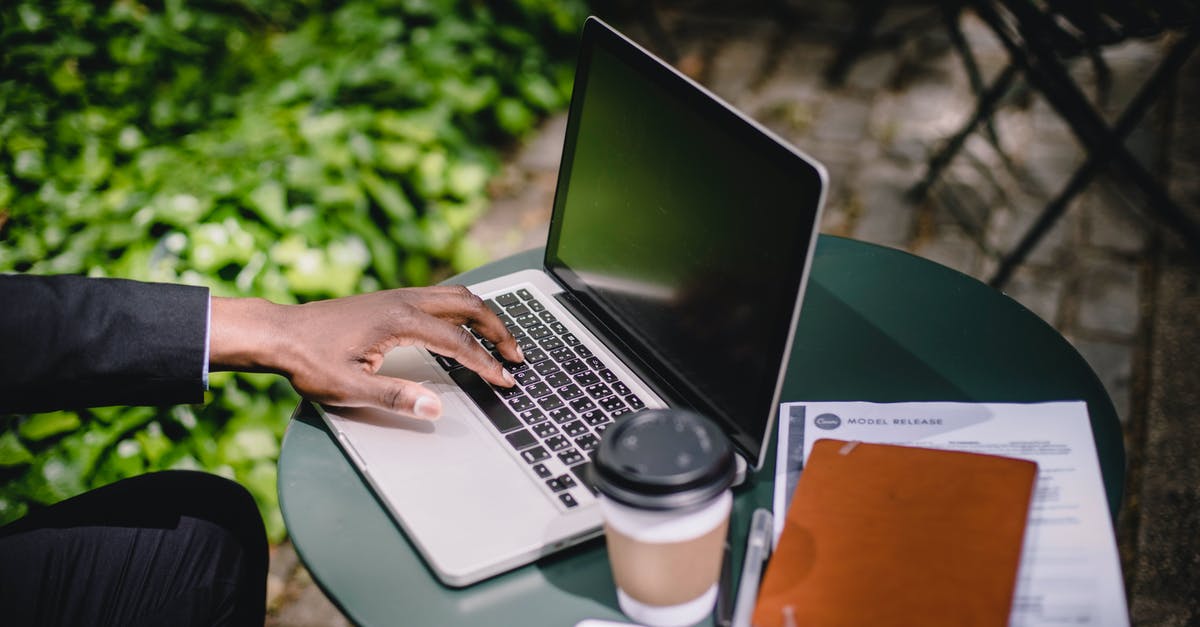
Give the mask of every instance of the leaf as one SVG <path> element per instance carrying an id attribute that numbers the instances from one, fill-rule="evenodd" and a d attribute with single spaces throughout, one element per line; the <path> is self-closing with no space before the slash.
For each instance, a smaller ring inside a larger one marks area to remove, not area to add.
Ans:
<path id="1" fill-rule="evenodd" d="M 390 182 L 384 180 L 372 172 L 365 171 L 360 174 L 362 183 L 370 195 L 375 201 L 388 215 L 392 219 L 398 222 L 404 222 L 412 220 L 415 215 L 415 211 L 402 189 Z"/>
<path id="2" fill-rule="evenodd" d="M 56 435 L 78 429 L 82 424 L 78 415 L 72 412 L 59 411 L 57 412 L 36 414 L 32 415 L 20 424 L 18 431 L 21 437 L 27 441 L 37 442 Z"/>
<path id="3" fill-rule="evenodd" d="M 281 184 L 273 180 L 269 180 L 264 182 L 251 192 L 247 198 L 248 203 L 268 224 L 280 230 L 285 226 L 286 218 L 286 196 L 284 188 Z"/>
<path id="4" fill-rule="evenodd" d="M 4 468 L 24 465 L 30 463 L 34 458 L 31 452 L 21 443 L 16 434 L 10 431 L 6 431 L 0 434 L 0 468 Z"/>
<path id="5" fill-rule="evenodd" d="M 501 128 L 509 134 L 515 136 L 520 136 L 532 129 L 535 121 L 535 116 L 521 101 L 511 98 L 504 98 L 498 104 L 495 110 L 496 121 Z"/>

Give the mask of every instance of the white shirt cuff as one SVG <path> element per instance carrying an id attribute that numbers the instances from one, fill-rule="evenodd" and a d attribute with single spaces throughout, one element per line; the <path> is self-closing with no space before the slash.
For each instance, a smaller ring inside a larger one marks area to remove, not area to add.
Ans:
<path id="1" fill-rule="evenodd" d="M 210 293 L 206 315 L 206 322 L 204 348 L 204 353 L 202 369 L 202 379 L 205 391 L 209 389 L 209 366 L 210 352 L 211 330 L 212 298 Z"/>

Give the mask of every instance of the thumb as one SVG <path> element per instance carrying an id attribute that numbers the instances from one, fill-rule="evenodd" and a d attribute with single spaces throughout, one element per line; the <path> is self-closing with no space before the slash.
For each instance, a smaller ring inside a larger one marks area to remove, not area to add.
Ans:
<path id="1" fill-rule="evenodd" d="M 425 420 L 435 420 L 441 417 L 442 404 L 440 399 L 435 393 L 419 383 L 381 375 L 364 375 L 364 384 L 367 388 L 363 396 L 369 403 L 383 409 L 397 412 Z"/>

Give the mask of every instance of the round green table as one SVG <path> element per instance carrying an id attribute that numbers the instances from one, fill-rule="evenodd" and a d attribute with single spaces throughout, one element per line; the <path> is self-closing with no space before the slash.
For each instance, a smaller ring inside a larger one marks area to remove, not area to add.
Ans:
<path id="1" fill-rule="evenodd" d="M 1055 330 L 1015 301 L 967 276 L 907 253 L 851 240 L 822 235 L 819 241 L 786 375 L 782 401 L 810 400 L 1027 402 L 1083 399 L 1087 402 L 1110 509 L 1115 521 L 1124 479 L 1124 450 L 1119 422 L 1109 397 L 1088 364 Z M 317 583 L 351 620 L 364 625 L 572 625 L 584 618 L 625 619 L 619 612 L 603 541 L 599 539 L 461 590 L 441 586 L 347 458 L 312 407 L 301 402 L 285 437 L 279 461 L 278 488 L 283 515 L 296 550 Z M 774 451 L 765 468 L 737 490 L 731 529 L 734 565 L 740 565 L 750 516 L 756 507 L 771 507 Z M 541 267 L 542 251 L 533 249 L 454 277 L 454 282 L 469 284 L 522 268 Z"/>

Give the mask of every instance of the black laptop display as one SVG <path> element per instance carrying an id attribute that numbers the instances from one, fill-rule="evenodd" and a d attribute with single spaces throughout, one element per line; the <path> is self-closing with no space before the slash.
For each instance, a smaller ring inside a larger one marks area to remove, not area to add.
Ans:
<path id="1" fill-rule="evenodd" d="M 660 382 L 660 394 L 678 404 L 688 405 L 723 422 L 752 465 L 759 465 L 766 424 L 778 399 L 772 394 L 782 373 L 802 281 L 823 186 L 822 175 L 808 160 L 798 159 L 789 147 L 763 134 L 761 128 L 699 90 L 696 85 L 650 59 L 633 44 L 592 22 L 583 34 L 582 51 L 546 255 L 546 268 L 572 289 L 585 318 L 623 341 L 623 357 L 648 371 L 647 380 Z"/>

